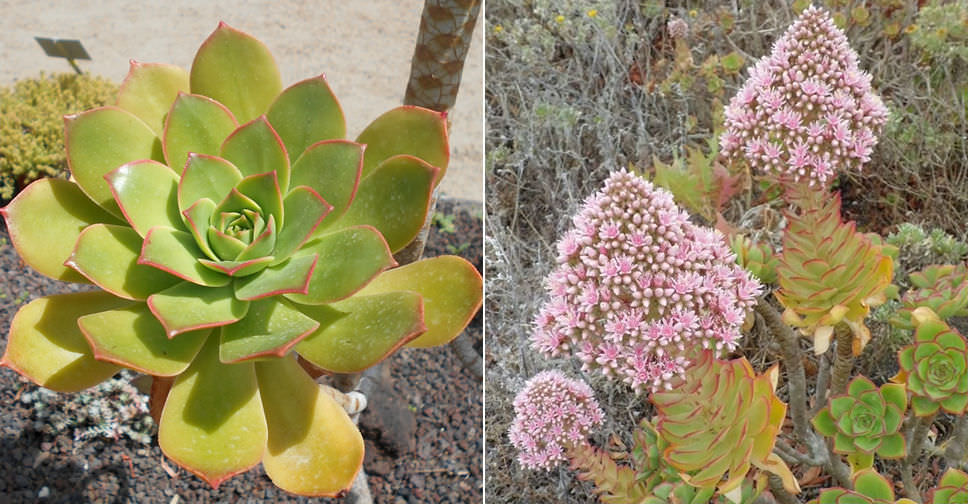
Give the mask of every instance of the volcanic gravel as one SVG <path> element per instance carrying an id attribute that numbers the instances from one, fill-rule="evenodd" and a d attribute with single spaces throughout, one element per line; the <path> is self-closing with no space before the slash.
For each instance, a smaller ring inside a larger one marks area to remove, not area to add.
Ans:
<path id="1" fill-rule="evenodd" d="M 217 490 L 164 457 L 154 436 L 150 447 L 125 438 L 75 442 L 69 432 L 52 435 L 35 431 L 30 410 L 17 398 L 37 387 L 5 367 L 0 371 L 0 504 L 38 502 L 65 503 L 96 503 L 297 502 L 348 502 L 348 499 L 314 499 L 289 495 L 273 486 L 260 465 L 223 483 Z M 452 349 L 447 346 L 434 349 L 403 349 L 389 359 L 395 391 L 417 418 L 415 451 L 391 457 L 375 437 L 367 435 L 364 467 L 375 502 L 396 504 L 419 503 L 473 503 L 482 501 L 482 383 L 473 373 L 464 368 Z M 18 307 L 42 295 L 78 290 L 84 287 L 55 281 L 40 275 L 23 264 L 10 243 L 5 229 L 0 223 L 0 345 L 5 346 L 10 322 Z M 481 268 L 481 204 L 441 198 L 436 211 L 443 216 L 454 215 L 452 229 L 449 218 L 432 227 L 425 257 L 457 253 Z M 479 353 L 482 343 L 482 326 L 480 312 L 462 337 L 469 338 Z"/>

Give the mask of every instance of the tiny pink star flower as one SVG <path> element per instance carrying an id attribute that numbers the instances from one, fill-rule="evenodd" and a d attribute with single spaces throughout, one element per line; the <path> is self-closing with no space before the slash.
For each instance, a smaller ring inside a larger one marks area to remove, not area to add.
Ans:
<path id="1" fill-rule="evenodd" d="M 518 459 L 522 466 L 532 469 L 549 469 L 566 460 L 567 450 L 586 440 L 592 429 L 602 423 L 604 416 L 591 388 L 583 381 L 571 379 L 555 369 L 540 373 L 529 379 L 513 401 L 515 416 L 508 433 L 510 441 L 519 451 Z"/>
<path id="2" fill-rule="evenodd" d="M 628 383 L 639 393 L 663 389 L 691 363 L 690 357 L 699 349 L 716 347 L 728 351 L 738 346 L 742 322 L 761 290 L 758 282 L 735 263 L 735 258 L 721 232 L 693 224 L 684 211 L 677 207 L 670 193 L 627 171 L 613 172 L 601 190 L 587 200 L 571 223 L 592 240 L 572 255 L 565 256 L 545 282 L 550 297 L 535 319 L 534 348 L 545 355 L 556 356 L 573 352 L 581 361 L 584 369 L 601 371 L 608 378 Z M 582 281 L 571 281 L 579 267 L 585 268 Z M 570 323 L 569 314 L 582 314 L 577 324 Z M 721 331 L 732 332 L 732 337 L 722 338 Z M 562 240 L 573 236 L 570 230 Z"/>
<path id="3" fill-rule="evenodd" d="M 846 37 L 824 10 L 811 6 L 803 12 L 793 25 L 776 41 L 770 54 L 753 64 L 747 80 L 726 108 L 726 128 L 720 139 L 721 154 L 729 162 L 744 160 L 755 170 L 778 178 L 785 183 L 804 183 L 824 187 L 842 170 L 859 170 L 867 162 L 887 117 L 887 109 L 870 87 L 871 77 L 857 67 L 857 55 L 850 47 Z M 812 161 L 804 150 L 809 144 Z"/>

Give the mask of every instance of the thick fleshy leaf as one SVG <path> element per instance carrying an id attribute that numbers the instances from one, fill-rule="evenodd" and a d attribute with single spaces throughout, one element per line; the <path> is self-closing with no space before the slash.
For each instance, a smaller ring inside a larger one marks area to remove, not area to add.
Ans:
<path id="1" fill-rule="evenodd" d="M 218 155 L 223 141 L 239 126 L 234 116 L 225 106 L 209 97 L 182 93 L 174 101 L 166 120 L 163 135 L 163 149 L 168 165 L 180 173 L 185 166 L 189 153 L 212 155 Z"/>
<path id="2" fill-rule="evenodd" d="M 274 217 L 277 229 L 285 226 L 284 215 L 284 208 L 282 196 L 281 183 L 276 172 L 268 172 L 247 176 L 238 183 L 236 187 L 239 192 L 249 198 L 257 204 L 265 220 L 269 221 L 270 216 Z"/>
<path id="3" fill-rule="evenodd" d="M 226 139 L 221 148 L 221 156 L 236 165 L 244 176 L 257 175 L 269 172 L 275 172 L 278 178 L 278 184 L 282 192 L 286 192 L 289 186 L 290 172 L 290 164 L 287 152 L 280 138 L 264 116 L 260 117 L 240 127 Z"/>
<path id="4" fill-rule="evenodd" d="M 101 288 L 119 297 L 135 300 L 143 300 L 153 293 L 178 283 L 179 279 L 157 268 L 136 263 L 143 243 L 140 236 L 131 227 L 105 224 L 94 224 L 85 229 L 79 236 L 75 250 L 65 263 L 79 272 Z"/>
<path id="5" fill-rule="evenodd" d="M 203 252 L 209 259 L 217 261 L 218 257 L 212 249 L 208 241 L 208 231 L 210 228 L 210 221 L 215 212 L 216 204 L 211 200 L 207 198 L 203 198 L 198 200 L 187 209 L 183 213 L 188 230 L 192 235 L 196 243 Z"/>
<path id="6" fill-rule="evenodd" d="M 257 273 L 268 267 L 275 260 L 274 256 L 265 256 L 245 261 L 212 261 L 204 259 L 199 260 L 203 265 L 215 271 L 218 271 L 233 277 L 243 277 Z"/>
<path id="7" fill-rule="evenodd" d="M 307 294 L 285 294 L 289 299 L 302 304 L 321 304 L 331 302 L 348 297 L 362 287 L 380 272 L 396 264 L 383 238 L 374 228 L 367 226 L 360 226 L 326 234 L 309 242 L 294 254 L 295 257 L 306 255 L 318 254 L 320 259 L 311 277 Z"/>
<path id="8" fill-rule="evenodd" d="M 150 228 L 156 226 L 165 226 L 175 228 L 182 228 L 182 219 L 180 215 L 177 198 L 178 184 L 178 175 L 167 166 L 152 160 L 140 160 L 123 165 L 105 175 L 115 200 L 132 228 L 141 236 L 145 236 Z"/>
<path id="9" fill-rule="evenodd" d="M 267 118 L 284 142 L 287 152 L 295 160 L 311 145 L 319 141 L 333 139 L 342 139 L 345 135 L 345 120 L 339 104 L 325 80 L 323 75 L 296 83 L 285 90 L 274 100 L 267 113 Z"/>
<path id="10" fill-rule="evenodd" d="M 364 146 L 356 143 L 340 140 L 318 142 L 307 149 L 293 165 L 291 185 L 295 187 L 304 185 L 313 189 L 334 208 L 326 218 L 322 227 L 337 220 L 348 208 L 355 196 L 360 181 L 363 159 Z"/>
<path id="11" fill-rule="evenodd" d="M 230 281 L 230 277 L 216 272 L 202 265 L 198 260 L 203 254 L 190 233 L 160 226 L 151 229 L 145 238 L 138 264 L 146 264 L 160 269 L 178 277 L 196 284 L 211 287 L 227 285 Z"/>
<path id="12" fill-rule="evenodd" d="M 174 376 L 184 371 L 198 353 L 211 331 L 207 329 L 183 334 L 173 339 L 168 338 L 162 326 L 144 303 L 137 303 L 130 306 L 79 317 L 77 322 L 94 351 L 94 356 L 100 360 L 111 362 L 154 376 Z"/>
<path id="13" fill-rule="evenodd" d="M 137 116 L 151 128 L 157 136 L 161 136 L 169 109 L 179 93 L 189 90 L 189 76 L 185 70 L 174 65 L 153 63 L 141 63 L 131 59 L 128 74 L 122 84 L 118 95 L 117 106 Z"/>
<path id="14" fill-rule="evenodd" d="M 276 226 L 274 216 L 270 215 L 265 230 L 260 234 L 239 253 L 234 260 L 243 262 L 258 259 L 264 257 L 268 257 L 275 247 L 276 237 Z"/>
<path id="15" fill-rule="evenodd" d="M 305 294 L 314 269 L 317 264 L 318 256 L 315 254 L 298 257 L 294 257 L 287 261 L 267 268 L 257 274 L 251 275 L 240 279 L 234 283 L 236 298 L 249 301 L 289 293 L 298 293 Z"/>
<path id="16" fill-rule="evenodd" d="M 307 315 L 320 322 L 320 327 L 295 347 L 295 351 L 321 369 L 336 373 L 355 373 L 370 367 L 382 360 L 398 348 L 426 330 L 423 320 L 423 304 L 420 296 L 412 292 L 392 292 L 368 296 L 358 295 L 332 304 L 319 306 L 301 305 L 297 307 Z"/>
<path id="17" fill-rule="evenodd" d="M 405 154 L 419 158 L 440 170 L 436 182 L 445 174 L 449 158 L 449 149 L 446 122 L 446 114 L 415 106 L 402 106 L 385 113 L 369 124 L 359 136 L 356 141 L 366 145 L 363 177 L 367 176 L 378 166 L 386 160 L 397 155 Z"/>
<path id="18" fill-rule="evenodd" d="M 200 154 L 193 154 L 188 156 L 188 160 L 181 178 L 178 189 L 178 201 L 180 211 L 184 212 L 197 201 L 204 198 L 220 203 L 224 200 L 243 177 L 238 168 L 228 161 L 219 157 Z"/>
<path id="19" fill-rule="evenodd" d="M 225 105 L 241 123 L 247 122 L 263 114 L 282 89 L 280 73 L 270 52 L 261 42 L 249 35 L 220 22 L 216 29 L 201 46 L 196 55 L 190 72 L 190 85 L 192 93 L 208 96 Z"/>
<path id="20" fill-rule="evenodd" d="M 160 140 L 146 123 L 128 111 L 115 107 L 108 106 L 89 110 L 77 115 L 65 116 L 65 143 L 68 163 L 73 177 L 84 192 L 96 203 L 117 216 L 122 216 L 110 188 L 104 179 L 104 175 L 129 162 L 143 159 L 164 160 Z"/>
<path id="21" fill-rule="evenodd" d="M 409 347 L 427 347 L 440 345 L 451 341 L 465 328 L 482 304 L 482 280 L 480 275 L 470 263 L 458 256 L 440 256 L 430 259 L 426 259 L 385 272 L 373 279 L 358 295 L 368 295 L 385 292 L 402 291 L 412 291 L 422 296 L 424 305 L 424 320 L 428 330 L 422 335 L 408 344 Z"/>
<path id="22" fill-rule="evenodd" d="M 252 302 L 245 318 L 234 324 L 222 327 L 220 336 L 219 355 L 220 360 L 225 363 L 235 362 L 273 355 L 280 357 L 306 336 L 318 328 L 319 323 L 306 316 L 285 299 L 276 297 L 263 299 Z"/>
<path id="23" fill-rule="evenodd" d="M 176 379 L 167 397 L 159 426 L 158 441 L 165 455 L 217 488 L 221 482 L 256 465 L 262 459 L 268 437 L 266 422 L 254 369 L 252 363 L 225 365 L 218 360 L 218 339 L 211 336 L 188 370 Z"/>
<path id="24" fill-rule="evenodd" d="M 260 389 L 264 391 L 263 404 L 269 430 L 268 447 L 263 460 L 265 470 L 275 484 L 288 492 L 311 496 L 338 496 L 349 489 L 362 464 L 364 451 L 362 437 L 344 410 L 312 380 L 293 358 L 262 361 L 255 364 Z"/>
<path id="25" fill-rule="evenodd" d="M 368 176 L 362 179 L 359 189 L 348 210 L 330 229 L 339 229 L 364 224 L 373 226 L 382 234 L 393 252 L 397 252 L 414 239 L 425 222 L 437 169 L 414 157 L 408 156 L 399 156 L 387 160 Z"/>
<path id="26" fill-rule="evenodd" d="M 95 385 L 111 377 L 121 369 L 116 365 L 95 360 L 91 349 L 77 325 L 77 318 L 89 314 L 124 306 L 131 303 L 104 292 L 84 292 L 50 296 L 37 299 L 20 308 L 12 320 L 6 350 L 0 364 L 9 367 L 41 386 L 60 392 L 76 392 Z"/>
<path id="27" fill-rule="evenodd" d="M 184 282 L 149 296 L 147 303 L 149 308 L 165 329 L 166 334 L 170 338 L 184 332 L 227 325 L 234 323 L 243 318 L 248 310 L 249 302 L 235 299 L 232 286 L 214 287 L 204 287 L 188 282 Z"/>
<path id="28" fill-rule="evenodd" d="M 284 260 L 307 241 L 333 207 L 311 188 L 306 186 L 298 186 L 293 189 L 284 200 L 284 212 L 287 220 L 286 224 L 278 234 L 273 253 L 280 260 Z"/>
<path id="29" fill-rule="evenodd" d="M 116 218 L 91 201 L 76 184 L 66 180 L 46 178 L 34 182 L 20 192 L 0 213 L 4 216 L 11 241 L 24 262 L 42 274 L 58 280 L 88 283 L 87 279 L 64 264 L 72 253 L 79 235 L 88 225 L 96 223 L 124 224 L 123 220 Z"/>

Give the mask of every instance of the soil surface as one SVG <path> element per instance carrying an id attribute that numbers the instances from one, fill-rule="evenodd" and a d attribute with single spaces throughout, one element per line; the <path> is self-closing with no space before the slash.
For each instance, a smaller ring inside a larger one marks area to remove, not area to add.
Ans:
<path id="1" fill-rule="evenodd" d="M 154 436 L 149 446 L 124 438 L 118 440 L 99 438 L 77 443 L 68 431 L 55 436 L 35 429 L 31 411 L 18 398 L 37 387 L 5 367 L 0 371 L 0 504 L 44 502 L 59 503 L 122 503 L 349 502 L 345 499 L 314 499 L 291 496 L 273 486 L 260 465 L 223 483 L 217 491 L 164 457 Z M 482 381 L 463 366 L 451 347 L 431 349 L 404 349 L 389 358 L 395 393 L 416 416 L 416 433 L 411 452 L 391 456 L 378 433 L 364 429 L 367 450 L 364 466 L 375 502 L 395 504 L 424 503 L 474 503 L 482 501 Z M 40 296 L 76 290 L 81 286 L 55 281 L 39 275 L 21 262 L 0 223 L 0 346 L 5 346 L 11 318 L 19 307 Z M 441 198 L 424 256 L 455 254 L 463 256 L 481 270 L 481 212 L 480 203 Z M 482 343 L 482 321 L 479 313 L 461 338 L 469 338 L 479 354 Z"/>
<path id="2" fill-rule="evenodd" d="M 128 72 L 129 61 L 170 63 L 189 69 L 198 48 L 221 20 L 256 37 L 270 49 L 278 64 L 284 86 L 324 73 L 346 116 L 348 138 L 354 138 L 371 121 L 384 112 L 402 103 L 424 0 L 369 0 L 362 2 L 337 0 L 256 2 L 241 0 L 210 2 L 171 0 L 164 2 L 134 2 L 119 0 L 2 0 L 0 10 L 0 85 L 8 85 L 18 79 L 36 77 L 42 71 L 49 73 L 73 71 L 64 59 L 47 57 L 33 37 L 80 40 L 92 59 L 77 61 L 82 70 L 120 82 Z M 456 105 L 448 114 L 451 121 L 451 163 L 440 189 L 445 196 L 482 201 L 483 117 L 483 22 L 480 18 L 467 58 Z"/>

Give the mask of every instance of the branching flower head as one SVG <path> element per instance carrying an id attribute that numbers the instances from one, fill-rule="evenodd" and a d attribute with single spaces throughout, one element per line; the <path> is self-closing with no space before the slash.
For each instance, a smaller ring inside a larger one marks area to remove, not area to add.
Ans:
<path id="1" fill-rule="evenodd" d="M 726 130 L 721 138 L 722 154 L 731 161 L 744 159 L 755 169 L 778 176 L 783 180 L 825 186 L 840 169 L 858 169 L 868 161 L 887 116 L 887 109 L 870 88 L 871 76 L 857 67 L 857 55 L 850 47 L 846 37 L 824 10 L 810 6 L 774 45 L 770 55 L 758 61 L 750 71 L 750 76 L 726 109 Z"/>
<path id="2" fill-rule="evenodd" d="M 668 192 L 631 173 L 620 171 L 611 175 L 602 190 L 588 198 L 573 222 L 574 226 L 558 243 L 558 267 L 548 276 L 547 287 L 552 296 L 537 315 L 533 344 L 540 351 L 553 357 L 571 350 L 582 360 L 584 369 L 600 369 L 606 376 L 622 380 L 638 391 L 667 388 L 670 380 L 690 365 L 690 356 L 698 349 L 733 350 L 737 345 L 745 315 L 762 289 L 760 284 L 735 263 L 735 258 L 720 232 L 692 224 Z"/>
<path id="3" fill-rule="evenodd" d="M 531 378 L 514 399 L 515 419 L 509 430 L 509 439 L 520 452 L 519 461 L 523 466 L 534 469 L 549 469 L 565 459 L 566 449 L 584 443 L 592 428 L 601 424 L 604 415 L 590 387 L 582 381 L 571 379 L 555 369 L 542 372 Z"/>

